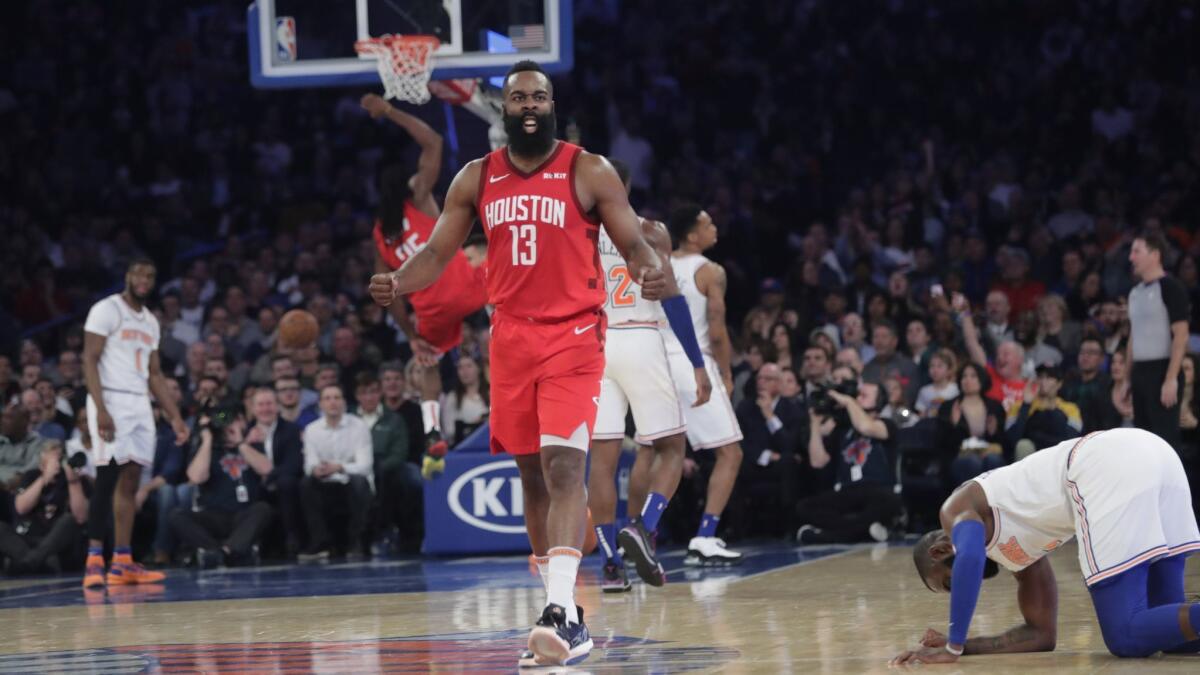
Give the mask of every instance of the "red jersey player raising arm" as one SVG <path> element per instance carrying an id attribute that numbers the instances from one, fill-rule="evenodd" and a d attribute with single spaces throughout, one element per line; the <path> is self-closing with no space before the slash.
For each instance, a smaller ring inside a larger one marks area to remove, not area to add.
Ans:
<path id="1" fill-rule="evenodd" d="M 472 266 L 464 253 L 460 250 L 454 253 L 442 274 L 434 283 L 389 306 L 390 313 L 408 338 L 423 373 L 421 408 L 428 454 L 423 469 L 427 474 L 434 465 L 429 458 L 443 456 L 448 447 L 441 434 L 439 401 L 442 385 L 437 362 L 441 355 L 461 343 L 463 320 L 485 306 L 487 295 L 482 270 Z M 386 167 L 380 179 L 381 202 L 379 216 L 373 231 L 376 253 L 375 272 L 384 273 L 398 269 L 429 241 L 436 221 L 441 212 L 432 191 L 441 170 L 443 138 L 419 118 L 399 110 L 375 94 L 366 94 L 360 104 L 376 119 L 383 117 L 401 127 L 417 142 L 421 150 L 415 173 L 398 166 Z M 408 309 L 408 302 L 412 303 L 415 319 Z"/>
<path id="2" fill-rule="evenodd" d="M 523 61 L 511 68 L 503 88 L 505 125 L 510 144 L 468 164 L 454 179 L 430 242 L 396 272 L 373 275 L 369 291 L 380 304 L 389 304 L 397 297 L 431 285 L 458 252 L 478 215 L 488 238 L 488 292 L 495 309 L 492 338 L 492 451 L 514 454 L 522 481 L 527 531 L 535 554 L 544 557 L 548 604 L 531 632 L 522 665 L 553 665 L 585 659 L 593 643 L 572 597 L 585 527 L 586 495 L 584 484 L 587 452 L 604 368 L 605 288 L 597 245 L 601 221 L 648 300 L 659 300 L 666 285 L 659 258 L 642 237 L 639 219 L 631 208 L 619 177 L 606 159 L 556 139 L 552 83 L 536 63 Z"/>

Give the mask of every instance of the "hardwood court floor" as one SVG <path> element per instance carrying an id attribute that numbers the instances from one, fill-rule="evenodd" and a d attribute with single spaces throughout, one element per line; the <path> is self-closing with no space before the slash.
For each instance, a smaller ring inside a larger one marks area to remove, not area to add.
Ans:
<path id="1" fill-rule="evenodd" d="M 544 601 L 539 581 L 529 575 L 523 558 L 508 557 L 453 560 L 407 560 L 348 565 L 173 573 L 162 587 L 83 595 L 74 577 L 0 583 L 0 673 L 234 672 L 239 673 L 512 672 L 527 631 Z M 597 647 L 589 660 L 571 672 L 888 673 L 887 660 L 919 637 L 926 627 L 944 628 L 948 596 L 928 593 L 914 573 L 909 548 L 901 546 L 796 548 L 779 545 L 754 547 L 741 570 L 701 571 L 683 568 L 678 552 L 665 557 L 671 583 L 659 590 L 636 584 L 632 594 L 605 597 L 596 588 L 596 558 L 587 559 L 577 599 L 584 606 Z M 1106 654 L 1071 545 L 1052 557 L 1060 588 L 1059 645 L 1055 653 L 965 658 L 954 666 L 925 666 L 939 673 L 1198 673 L 1200 657 L 1175 656 L 1123 661 Z M 1013 578 L 1004 572 L 985 586 L 971 634 L 1002 632 L 1018 620 Z M 1188 592 L 1200 591 L 1200 558 L 1189 562 Z"/>

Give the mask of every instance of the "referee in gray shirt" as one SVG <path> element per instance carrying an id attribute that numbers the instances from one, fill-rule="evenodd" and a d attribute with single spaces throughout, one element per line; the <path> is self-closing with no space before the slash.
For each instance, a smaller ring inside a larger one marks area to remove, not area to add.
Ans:
<path id="1" fill-rule="evenodd" d="M 1135 426 L 1153 432 L 1178 449 L 1180 442 L 1180 392 L 1183 386 L 1181 367 L 1188 338 L 1189 302 L 1186 290 L 1179 281 L 1166 275 L 1162 263 L 1167 244 L 1163 234 L 1148 230 L 1134 240 L 1129 257 L 1135 278 L 1141 281 L 1130 290 L 1128 308 L 1131 327 L 1127 358 L 1132 365 L 1131 381 Z"/>

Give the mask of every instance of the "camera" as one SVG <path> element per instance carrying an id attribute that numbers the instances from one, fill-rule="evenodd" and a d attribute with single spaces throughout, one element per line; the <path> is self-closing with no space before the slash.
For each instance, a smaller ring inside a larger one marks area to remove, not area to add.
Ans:
<path id="1" fill-rule="evenodd" d="M 835 391 L 853 398 L 858 394 L 858 381 L 850 379 L 837 383 L 817 383 L 815 391 L 809 396 L 809 408 L 820 416 L 833 417 L 844 411 L 828 392 Z"/>
<path id="2" fill-rule="evenodd" d="M 236 446 L 229 446 L 226 442 L 226 432 L 229 428 L 239 417 L 239 411 L 235 408 L 217 406 L 206 406 L 199 412 L 199 418 L 204 421 L 198 425 L 197 431 L 208 429 L 212 434 L 215 448 L 219 448 L 226 452 L 237 452 Z M 199 434 L 196 434 L 196 440 L 199 441 Z"/>
<path id="3" fill-rule="evenodd" d="M 88 461 L 87 454 L 83 451 L 77 451 L 70 455 L 63 460 L 63 465 L 77 471 L 83 469 L 86 465 Z"/>
<path id="4" fill-rule="evenodd" d="M 206 406 L 200 411 L 199 416 L 201 420 L 208 418 L 198 426 L 198 430 L 209 429 L 215 437 L 222 437 L 226 429 L 228 429 L 237 418 L 238 414 L 236 410 L 228 407 L 223 407 L 215 406 Z"/>

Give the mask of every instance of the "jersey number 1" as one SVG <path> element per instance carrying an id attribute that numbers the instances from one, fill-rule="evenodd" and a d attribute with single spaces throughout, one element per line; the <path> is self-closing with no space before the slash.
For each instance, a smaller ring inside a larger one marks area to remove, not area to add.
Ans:
<path id="1" fill-rule="evenodd" d="M 143 373 L 143 359 L 142 355 L 144 350 L 139 349 L 135 349 L 135 365 L 137 373 L 140 375 Z"/>
<path id="2" fill-rule="evenodd" d="M 532 266 L 536 264 L 537 258 L 537 227 L 533 224 L 524 224 L 519 226 L 515 225 L 509 226 L 512 238 L 512 253 L 514 266 Z"/>

